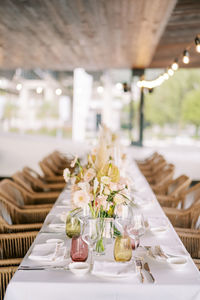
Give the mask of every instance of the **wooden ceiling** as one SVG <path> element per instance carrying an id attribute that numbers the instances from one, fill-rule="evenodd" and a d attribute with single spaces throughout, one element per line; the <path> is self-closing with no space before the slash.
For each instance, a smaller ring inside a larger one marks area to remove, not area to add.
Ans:
<path id="1" fill-rule="evenodd" d="M 167 67 L 171 64 L 176 57 L 180 57 L 179 62 L 180 66 L 192 68 L 193 67 L 200 67 L 200 54 L 195 51 L 194 39 L 196 35 L 200 34 L 200 0 L 178 0 L 173 12 L 168 22 L 167 26 L 161 39 L 157 47 L 152 61 L 150 67 L 154 68 L 158 68 Z M 186 65 L 182 63 L 182 54 L 184 49 L 188 47 L 188 45 L 192 45 L 192 48 L 190 50 L 190 64 Z"/>
<path id="2" fill-rule="evenodd" d="M 89 70 L 100 70 L 106 68 L 141 68 L 148 67 L 152 60 L 156 48 L 163 33 L 167 23 L 176 3 L 176 0 L 0 0 L 0 69 L 9 69 L 22 68 L 26 69 L 39 68 L 57 70 L 71 70 L 76 67 L 83 67 Z M 155 57 L 154 65 L 162 66 L 159 61 L 161 59 Z"/>
<path id="3" fill-rule="evenodd" d="M 20 68 L 27 69 L 72 70 L 76 67 L 83 67 L 89 70 L 102 70 L 108 68 L 161 68 L 169 66 L 174 58 L 178 57 L 187 46 L 194 41 L 195 35 L 200 33 L 200 0 L 72 0 L 0 0 L 0 70 L 6 70 Z M 193 46 L 191 50 L 191 62 L 187 67 L 200 67 L 200 55 L 196 53 Z"/>

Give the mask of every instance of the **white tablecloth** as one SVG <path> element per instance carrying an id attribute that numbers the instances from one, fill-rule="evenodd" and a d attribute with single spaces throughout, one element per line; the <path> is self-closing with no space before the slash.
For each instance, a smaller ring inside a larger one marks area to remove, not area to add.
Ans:
<path id="1" fill-rule="evenodd" d="M 150 258 L 146 258 L 149 264 L 152 272 L 156 280 L 154 284 L 147 282 L 141 284 L 139 275 L 128 278 L 104 278 L 96 277 L 88 273 L 83 277 L 77 277 L 69 271 L 59 270 L 44 270 L 24 271 L 20 270 L 16 272 L 7 289 L 5 300 L 46 300 L 44 299 L 53 300 L 72 300 L 94 299 L 113 300 L 137 299 L 144 300 L 148 299 L 159 300 L 169 300 L 173 299 L 178 300 L 195 300 L 200 299 L 200 274 L 170 223 L 169 224 L 169 229 L 162 233 L 156 234 L 149 231 L 141 238 L 141 245 L 166 245 L 178 248 L 179 246 L 185 251 L 188 256 L 188 261 L 186 265 L 176 269 L 172 268 L 169 264 L 158 262 Z M 144 194 L 150 201 L 149 205 L 141 209 L 145 219 L 152 216 L 165 218 L 169 222 L 163 212 L 146 180 L 138 169 L 135 163 L 131 159 L 131 164 L 129 164 L 130 170 L 134 179 L 137 190 Z M 45 221 L 42 229 L 35 240 L 34 244 L 44 242 L 50 238 L 60 238 L 65 239 L 65 233 L 47 233 L 48 223 L 51 222 L 57 223 L 56 215 L 64 210 L 63 205 L 63 200 L 64 194 L 62 193 L 55 204 Z M 35 262 L 27 258 L 32 249 L 30 249 L 23 261 L 21 265 L 35 265 Z M 131 158 L 130 152 L 128 157 Z"/>

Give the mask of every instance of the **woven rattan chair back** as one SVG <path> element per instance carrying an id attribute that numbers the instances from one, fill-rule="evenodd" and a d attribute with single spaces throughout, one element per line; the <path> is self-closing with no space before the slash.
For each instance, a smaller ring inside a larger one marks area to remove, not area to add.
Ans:
<path id="1" fill-rule="evenodd" d="M 16 184 L 13 181 L 6 179 L 0 182 L 0 195 L 1 195 L 5 198 L 9 200 L 9 201 L 13 203 L 17 203 L 19 206 L 23 206 L 24 204 L 24 194 L 18 189 Z"/>
<path id="2" fill-rule="evenodd" d="M 191 182 L 191 180 L 188 176 L 184 175 L 182 175 L 177 178 L 171 181 L 171 182 L 168 187 L 167 191 L 167 195 L 168 195 L 172 196 L 177 197 L 186 190 L 189 186 Z"/>
<path id="3" fill-rule="evenodd" d="M 200 199 L 200 183 L 199 183 L 195 185 L 185 191 L 183 191 L 181 195 L 182 199 L 182 204 L 183 202 L 182 208 L 186 209 L 188 208 L 199 199 Z"/>
<path id="4" fill-rule="evenodd" d="M 4 298 L 5 292 L 8 284 L 12 277 L 16 271 L 18 267 L 17 266 L 14 266 L 10 267 L 0 267 L 0 288 L 1 286 L 0 291 L 0 300 L 3 300 Z"/>
<path id="5" fill-rule="evenodd" d="M 25 168 L 25 172 L 23 168 L 22 174 L 23 173 L 24 178 L 29 182 L 30 182 L 31 186 L 34 191 L 43 191 L 44 189 L 44 184 L 42 180 L 40 178 L 36 177 L 35 173 L 31 172 L 28 172 L 27 168 L 26 170 Z"/>
<path id="6" fill-rule="evenodd" d="M 12 175 L 12 177 L 16 183 L 17 183 L 23 187 L 26 191 L 30 193 L 34 193 L 34 191 L 32 185 L 32 184 L 23 173 L 18 171 L 17 173 L 16 171 L 16 173 Z"/>

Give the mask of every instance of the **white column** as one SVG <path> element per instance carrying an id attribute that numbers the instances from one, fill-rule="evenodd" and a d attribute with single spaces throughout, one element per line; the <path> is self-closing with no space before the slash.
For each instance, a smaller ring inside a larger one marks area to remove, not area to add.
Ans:
<path id="1" fill-rule="evenodd" d="M 84 69 L 77 68 L 74 71 L 73 93 L 73 111 L 72 132 L 72 139 L 78 141 L 84 141 L 85 137 L 86 125 L 86 120 L 88 112 L 89 107 L 89 103 L 92 91 L 92 83 L 93 81 L 92 76 L 86 73 Z"/>

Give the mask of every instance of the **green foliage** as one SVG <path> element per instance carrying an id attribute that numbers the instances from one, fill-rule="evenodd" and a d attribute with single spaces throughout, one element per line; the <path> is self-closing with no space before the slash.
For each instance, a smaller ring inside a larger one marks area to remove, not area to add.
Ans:
<path id="1" fill-rule="evenodd" d="M 190 69 L 192 70 L 181 69 L 174 74 L 174 76 L 160 86 L 161 87 L 156 88 L 152 94 L 147 94 L 145 97 L 145 118 L 151 125 L 156 124 L 162 126 L 167 123 L 170 124 L 180 124 L 183 119 L 182 114 L 183 110 L 182 105 L 183 107 L 184 98 L 186 94 L 195 89 L 200 89 L 200 69 Z"/>
<path id="2" fill-rule="evenodd" d="M 196 126 L 196 130 L 198 134 L 198 128 L 200 125 L 200 89 L 196 90 L 193 90 L 187 93 L 184 98 L 183 100 L 182 113 L 182 117 L 184 121 L 192 124 Z"/>
<path id="3" fill-rule="evenodd" d="M 42 105 L 38 108 L 37 117 L 40 119 L 49 118 L 47 117 L 56 118 L 54 119 L 58 118 L 58 103 L 55 101 L 51 102 L 47 101 L 43 101 Z"/>

